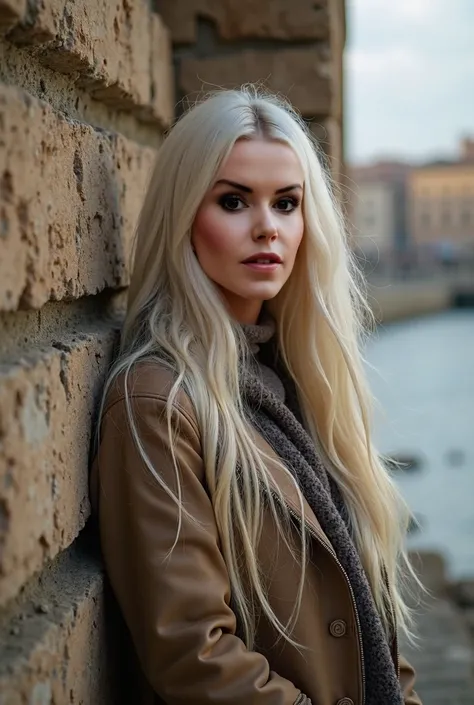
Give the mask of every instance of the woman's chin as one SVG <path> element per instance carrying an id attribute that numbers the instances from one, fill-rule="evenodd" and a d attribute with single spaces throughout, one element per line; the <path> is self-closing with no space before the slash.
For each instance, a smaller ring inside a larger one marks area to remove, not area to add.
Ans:
<path id="1" fill-rule="evenodd" d="M 281 291 L 282 285 L 273 283 L 268 283 L 268 284 L 247 288 L 244 298 L 255 300 L 265 301 L 269 300 L 273 298 Z"/>

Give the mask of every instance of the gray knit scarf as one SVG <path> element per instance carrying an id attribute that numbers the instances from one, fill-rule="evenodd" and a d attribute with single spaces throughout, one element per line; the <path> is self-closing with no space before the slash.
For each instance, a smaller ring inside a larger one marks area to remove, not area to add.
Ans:
<path id="1" fill-rule="evenodd" d="M 294 385 L 278 361 L 273 340 L 273 325 L 267 319 L 263 325 L 243 327 L 254 356 L 252 364 L 241 373 L 241 388 L 251 422 L 284 462 L 297 481 L 302 492 L 318 519 L 349 579 L 355 599 L 361 630 L 365 672 L 365 705 L 403 705 L 404 701 L 390 649 L 358 552 L 351 537 L 348 525 L 348 518 L 340 492 L 326 471 L 311 438 L 304 428 L 298 406 L 296 391 Z"/>

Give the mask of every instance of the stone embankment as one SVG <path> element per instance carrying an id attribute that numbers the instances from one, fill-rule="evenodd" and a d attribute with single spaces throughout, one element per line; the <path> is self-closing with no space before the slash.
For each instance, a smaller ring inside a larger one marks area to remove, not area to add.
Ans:
<path id="1" fill-rule="evenodd" d="M 370 304 L 377 321 L 381 323 L 386 323 L 445 311 L 453 307 L 464 307 L 471 306 L 474 299 L 474 267 L 472 263 L 466 262 L 460 271 L 449 274 L 434 272 L 429 276 L 423 275 L 407 280 L 394 279 L 393 277 L 369 277 L 368 295 Z"/>
<path id="2" fill-rule="evenodd" d="M 415 591 L 410 600 L 415 612 L 416 620 L 415 630 L 418 636 L 417 646 L 401 643 L 402 652 L 414 666 L 417 672 L 417 684 L 416 689 L 424 705 L 474 705 L 474 579 L 450 584 L 442 557 L 435 553 L 420 553 L 413 556 L 417 572 L 428 591 L 429 595 L 421 595 L 419 591 Z"/>

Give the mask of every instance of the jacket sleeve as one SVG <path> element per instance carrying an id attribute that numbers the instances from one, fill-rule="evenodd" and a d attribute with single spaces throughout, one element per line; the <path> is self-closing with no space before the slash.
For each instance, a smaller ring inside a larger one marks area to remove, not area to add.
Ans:
<path id="1" fill-rule="evenodd" d="M 99 452 L 95 462 L 99 479 L 98 507 L 102 549 L 108 575 L 129 629 L 143 670 L 154 690 L 168 705 L 295 705 L 310 705 L 310 701 L 292 683 L 272 672 L 264 655 L 248 650 L 236 634 L 236 618 L 230 606 L 230 585 L 225 563 L 219 547 L 218 534 L 210 499 L 205 489 L 199 436 L 195 421 L 184 407 L 177 405 L 173 424 L 176 435 L 174 447 L 179 468 L 183 505 L 198 522 L 192 521 L 183 514 L 179 540 L 171 553 L 178 526 L 178 509 L 145 465 L 130 433 L 124 399 L 118 399 L 107 410 L 102 422 Z M 165 412 L 166 397 L 141 395 L 132 397 L 132 409 L 139 437 L 153 467 L 170 488 L 176 491 L 175 473 L 171 458 Z"/>
<path id="2" fill-rule="evenodd" d="M 399 661 L 400 671 L 400 681 L 404 698 L 404 705 L 422 705 L 421 701 L 413 689 L 415 678 L 415 672 L 413 668 L 404 657 L 400 655 Z"/>

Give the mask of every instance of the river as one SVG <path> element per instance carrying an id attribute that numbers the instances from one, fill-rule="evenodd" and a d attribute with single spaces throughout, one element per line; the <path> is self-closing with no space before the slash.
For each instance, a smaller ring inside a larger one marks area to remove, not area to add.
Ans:
<path id="1" fill-rule="evenodd" d="M 409 548 L 439 551 L 446 557 L 449 576 L 455 579 L 474 576 L 474 310 L 463 309 L 392 324 L 380 328 L 368 341 L 365 352 L 371 386 L 378 403 L 375 412 L 375 440 L 382 453 L 414 456 L 420 459 L 420 469 L 396 472 L 397 481 L 410 507 L 421 523 L 421 529 L 410 532 Z"/>

